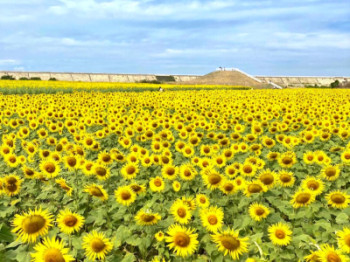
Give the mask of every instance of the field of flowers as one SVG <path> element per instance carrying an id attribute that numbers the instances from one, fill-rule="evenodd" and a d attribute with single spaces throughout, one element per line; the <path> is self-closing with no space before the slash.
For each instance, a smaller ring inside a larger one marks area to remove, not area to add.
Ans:
<path id="1" fill-rule="evenodd" d="M 1 172 L 0 177 L 0 262 L 33 262 L 107 261 L 112 262 L 155 261 L 285 261 L 341 262 L 349 261 L 350 247 L 350 91 L 346 90 L 226 90 L 161 92 L 82 92 L 47 94 L 0 95 Z"/>

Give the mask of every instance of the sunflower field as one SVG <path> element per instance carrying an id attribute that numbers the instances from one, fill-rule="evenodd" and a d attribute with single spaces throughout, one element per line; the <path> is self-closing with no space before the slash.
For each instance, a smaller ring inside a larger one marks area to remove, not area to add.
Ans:
<path id="1" fill-rule="evenodd" d="M 350 261 L 350 90 L 335 90 L 297 89 L 293 90 L 207 90 L 164 92 L 78 92 L 47 94 L 0 94 L 1 171 L 0 176 L 0 262 L 41 262 L 102 261 L 115 262 L 150 261 L 154 262 L 171 261 L 215 261 L 285 261 L 332 262 Z"/>

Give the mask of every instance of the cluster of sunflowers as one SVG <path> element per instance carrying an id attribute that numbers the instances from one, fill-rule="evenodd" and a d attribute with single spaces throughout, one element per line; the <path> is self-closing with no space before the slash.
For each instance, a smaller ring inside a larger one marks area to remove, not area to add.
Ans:
<path id="1" fill-rule="evenodd" d="M 346 90 L 305 90 L 199 91 L 125 93 L 77 92 L 69 94 L 0 95 L 1 153 L 0 198 L 0 261 L 66 262 L 71 261 L 233 261 L 287 261 L 338 262 L 349 261 L 350 247 L 350 130 L 350 92 Z"/>

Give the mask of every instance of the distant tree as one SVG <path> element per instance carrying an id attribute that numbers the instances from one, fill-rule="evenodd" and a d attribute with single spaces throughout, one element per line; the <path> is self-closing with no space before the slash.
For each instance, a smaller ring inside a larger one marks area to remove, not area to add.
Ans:
<path id="1" fill-rule="evenodd" d="M 2 77 L 1 75 L 1 80 L 15 80 L 15 78 L 13 76 L 9 75 L 3 75 Z"/>
<path id="2" fill-rule="evenodd" d="M 330 85 L 331 88 L 336 88 L 340 86 L 340 82 L 337 80 L 332 83 Z"/>

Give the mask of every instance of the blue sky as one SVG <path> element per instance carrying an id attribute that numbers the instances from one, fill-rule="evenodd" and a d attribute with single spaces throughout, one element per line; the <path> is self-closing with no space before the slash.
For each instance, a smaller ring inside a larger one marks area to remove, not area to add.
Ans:
<path id="1" fill-rule="evenodd" d="M 185 0 L 172 1 L 168 0 L 22 0 L 0 0 L 0 70 L 76 72 L 135 73 L 177 74 L 205 74 L 220 66 L 227 67 L 235 67 L 254 75 L 299 75 L 350 76 L 350 0 L 278 0 L 248 0 L 244 1 L 232 0 Z"/>

